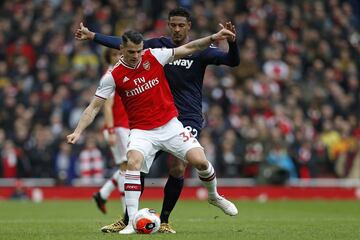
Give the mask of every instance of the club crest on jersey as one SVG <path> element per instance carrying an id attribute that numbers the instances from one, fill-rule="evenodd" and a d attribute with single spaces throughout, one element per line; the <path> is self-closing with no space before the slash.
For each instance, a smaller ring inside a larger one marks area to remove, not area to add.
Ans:
<path id="1" fill-rule="evenodd" d="M 143 68 L 146 70 L 150 70 L 150 62 L 149 61 L 145 61 L 143 64 Z"/>
<path id="2" fill-rule="evenodd" d="M 128 81 L 129 79 L 129 78 L 125 76 L 123 79 L 123 83 Z"/>

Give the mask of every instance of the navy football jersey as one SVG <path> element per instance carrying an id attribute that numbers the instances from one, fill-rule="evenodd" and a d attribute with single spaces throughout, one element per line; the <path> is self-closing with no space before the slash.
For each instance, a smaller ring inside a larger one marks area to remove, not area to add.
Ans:
<path id="1" fill-rule="evenodd" d="M 239 54 L 237 44 L 229 42 L 229 49 L 228 53 L 219 50 L 216 46 L 212 45 L 206 49 L 181 59 L 176 60 L 166 65 L 165 66 L 165 73 L 170 86 L 179 115 L 178 119 L 182 122 L 184 126 L 189 126 L 195 129 L 192 133 L 198 138 L 201 130 L 203 121 L 202 112 L 202 91 L 203 79 L 206 67 L 211 64 L 218 65 L 223 64 L 229 66 L 237 66 L 239 63 Z M 144 48 L 175 48 L 179 46 L 174 44 L 170 38 L 163 37 L 144 40 Z M 103 45 L 113 48 L 118 48 L 122 42 L 121 38 L 103 35 L 98 33 L 96 33 L 94 40 Z"/>

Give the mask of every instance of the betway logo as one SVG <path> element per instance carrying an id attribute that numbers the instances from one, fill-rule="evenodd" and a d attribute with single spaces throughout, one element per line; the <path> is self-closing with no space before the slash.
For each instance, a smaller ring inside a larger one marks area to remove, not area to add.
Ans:
<path id="1" fill-rule="evenodd" d="M 195 61 L 193 60 L 182 59 L 178 59 L 174 61 L 169 63 L 169 65 L 182 66 L 183 66 L 187 69 L 189 69 L 193 63 Z"/>
<path id="2" fill-rule="evenodd" d="M 145 78 L 139 78 L 134 80 L 140 80 L 142 81 L 137 81 L 135 82 L 136 86 L 134 89 L 129 90 L 125 90 L 125 93 L 127 97 L 135 96 L 144 92 L 156 86 L 159 82 L 158 78 L 153 79 L 148 81 L 143 84 L 139 84 L 144 81 L 145 81 Z"/>

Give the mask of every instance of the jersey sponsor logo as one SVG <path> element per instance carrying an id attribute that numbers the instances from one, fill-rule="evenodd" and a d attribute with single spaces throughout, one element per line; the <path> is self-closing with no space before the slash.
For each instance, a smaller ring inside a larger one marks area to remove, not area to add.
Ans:
<path id="1" fill-rule="evenodd" d="M 159 82 L 158 78 L 153 79 L 146 82 L 145 78 L 143 77 L 135 79 L 134 78 L 134 82 L 136 86 L 136 87 L 130 90 L 125 90 L 125 93 L 127 97 L 130 97 L 135 96 L 144 92 L 154 87 L 159 84 Z"/>
<path id="2" fill-rule="evenodd" d="M 149 61 L 145 61 L 143 64 L 143 68 L 146 70 L 150 70 L 150 62 Z"/>
<path id="3" fill-rule="evenodd" d="M 129 78 L 125 76 L 123 79 L 123 83 L 128 81 L 129 79 Z"/>
<path id="4" fill-rule="evenodd" d="M 186 68 L 187 69 L 189 69 L 192 65 L 194 61 L 195 60 L 182 59 L 178 59 L 174 61 L 169 63 L 169 65 L 182 66 Z"/>
<path id="5" fill-rule="evenodd" d="M 141 191 L 141 185 L 139 184 L 135 184 L 128 183 L 124 184 L 124 187 L 126 191 Z"/>
<path id="6" fill-rule="evenodd" d="M 134 79 L 134 80 L 135 85 L 139 86 L 137 85 L 142 84 L 146 82 L 146 81 L 145 77 L 142 77 Z"/>

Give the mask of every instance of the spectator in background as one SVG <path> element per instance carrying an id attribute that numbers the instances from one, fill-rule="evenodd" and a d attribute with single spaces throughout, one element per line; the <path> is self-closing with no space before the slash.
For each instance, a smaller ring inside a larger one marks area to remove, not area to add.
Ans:
<path id="1" fill-rule="evenodd" d="M 51 178 L 55 177 L 53 169 L 53 162 L 52 158 L 53 154 L 52 138 L 49 127 L 43 126 L 39 124 L 35 126 L 31 136 L 25 147 L 25 155 L 30 166 L 30 177 L 37 178 Z"/>
<path id="2" fill-rule="evenodd" d="M 275 142 L 270 148 L 268 155 L 265 157 L 268 165 L 277 167 L 281 170 L 285 170 L 290 179 L 296 179 L 297 177 L 296 168 L 285 147 L 282 146 L 284 145 L 278 142 Z"/>
<path id="3" fill-rule="evenodd" d="M 16 148 L 11 140 L 6 140 L 2 148 L 1 154 L 2 168 L 2 177 L 7 178 L 16 178 L 17 176 L 17 166 L 21 160 L 18 158 L 22 158 L 22 154 L 21 149 Z"/>
<path id="4" fill-rule="evenodd" d="M 309 169 L 310 177 L 356 177 L 357 154 L 352 144 L 345 148 L 347 140 L 359 132 L 360 104 L 359 84 L 360 54 L 360 37 L 359 2 L 354 0 L 312 1 L 274 1 L 256 0 L 234 1 L 157 1 L 156 9 L 147 1 L 92 1 L 56 1 L 4 1 L 0 10 L 0 96 L 0 128 L 4 130 L 6 140 L 12 140 L 17 148 L 26 152 L 33 149 L 41 155 L 41 149 L 55 149 L 47 143 L 56 143 L 79 117 L 77 113 L 90 101 L 98 80 L 102 73 L 100 64 L 97 60 L 101 52 L 100 47 L 93 44 L 77 44 L 71 35 L 82 20 L 89 28 L 105 34 L 120 36 L 127 26 L 143 32 L 147 38 L 164 34 L 164 23 L 169 10 L 175 8 L 177 3 L 182 4 L 190 9 L 193 16 L 191 35 L 193 39 L 214 29 L 217 25 L 212 23 L 232 19 L 236 27 L 241 60 L 239 66 L 231 70 L 214 67 L 208 68 L 204 78 L 203 101 L 203 110 L 207 123 L 203 132 L 210 132 L 204 138 L 213 148 L 213 162 L 215 166 L 226 166 L 224 159 L 219 157 L 223 147 L 219 140 L 223 139 L 229 128 L 234 130 L 243 150 L 262 144 L 264 159 L 273 139 L 269 133 L 273 128 L 280 129 L 281 148 L 288 151 L 300 174 L 304 166 Z M 29 153 L 30 158 L 23 161 L 24 166 L 18 166 L 17 175 L 39 177 L 44 176 L 43 170 L 30 171 L 36 169 L 53 169 L 56 154 L 45 155 L 39 162 Z M 299 149 L 305 148 L 308 153 L 307 142 L 311 147 L 312 156 L 310 161 L 299 160 Z M 241 166 L 235 176 L 247 176 L 246 155 L 240 154 Z M 46 133 L 46 143 L 35 148 L 36 136 L 39 131 L 49 132 L 50 128 L 52 133 Z M 259 132 L 255 144 L 252 135 L 245 134 L 250 126 Z M 89 134 L 100 133 L 99 124 L 95 123 Z M 304 133 L 303 140 L 296 142 L 297 130 Z M 351 126 L 345 135 L 339 124 Z M 39 163 L 44 161 L 45 165 L 39 168 Z M 39 123 L 44 127 L 37 131 Z M 219 175 L 226 176 L 221 170 Z"/>
<path id="5" fill-rule="evenodd" d="M 76 172 L 75 167 L 77 159 L 76 155 L 72 152 L 72 146 L 64 142 L 61 142 L 59 148 L 57 152 L 54 156 L 55 169 L 56 177 L 58 181 L 59 184 L 63 184 L 68 185 L 72 183 L 72 181 L 76 176 Z"/>
<path id="6" fill-rule="evenodd" d="M 83 148 L 80 153 L 78 162 L 79 170 L 79 177 L 81 178 L 82 182 L 86 184 L 97 183 L 101 183 L 103 180 L 103 157 L 101 152 L 97 146 L 96 147 L 96 142 L 93 137 L 88 137 Z"/>
<path id="7" fill-rule="evenodd" d="M 244 145 L 244 149 L 242 153 L 239 155 L 243 157 L 243 170 L 242 172 L 244 177 L 249 177 L 254 178 L 258 176 L 259 172 L 260 165 L 264 162 L 265 154 L 265 150 L 264 145 L 260 140 L 260 135 L 259 130 L 255 127 L 253 126 L 248 129 L 247 134 L 247 141 L 241 144 Z"/>
<path id="8" fill-rule="evenodd" d="M 241 164 L 241 159 L 240 150 L 241 146 L 240 146 L 238 141 L 236 132 L 232 129 L 227 129 L 223 136 L 223 137 L 220 142 L 220 150 L 219 150 L 217 159 L 220 160 L 221 166 L 221 172 L 222 172 L 224 176 L 233 177 L 235 177 L 239 175 Z"/>

